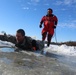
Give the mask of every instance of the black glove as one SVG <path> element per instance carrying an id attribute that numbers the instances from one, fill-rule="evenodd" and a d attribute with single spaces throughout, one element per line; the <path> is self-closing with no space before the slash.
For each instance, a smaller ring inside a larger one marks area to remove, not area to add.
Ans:
<path id="1" fill-rule="evenodd" d="M 40 23 L 39 27 L 42 28 L 42 25 Z"/>
<path id="2" fill-rule="evenodd" d="M 54 30 L 56 27 L 57 26 L 53 26 Z"/>

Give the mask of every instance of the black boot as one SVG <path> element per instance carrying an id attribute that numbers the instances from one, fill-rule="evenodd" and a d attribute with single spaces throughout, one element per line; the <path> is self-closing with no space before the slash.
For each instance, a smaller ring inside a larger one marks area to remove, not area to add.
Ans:
<path id="1" fill-rule="evenodd" d="M 50 46 L 50 42 L 48 42 L 47 44 L 48 48 Z"/>

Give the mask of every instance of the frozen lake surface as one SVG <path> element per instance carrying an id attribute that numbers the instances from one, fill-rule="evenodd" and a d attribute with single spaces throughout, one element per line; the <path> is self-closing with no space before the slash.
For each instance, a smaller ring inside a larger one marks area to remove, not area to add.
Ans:
<path id="1" fill-rule="evenodd" d="M 76 57 L 74 56 L 68 56 L 58 55 L 53 53 L 49 53 L 49 52 L 44 55 L 39 54 L 31 52 L 21 51 L 23 52 L 14 52 L 14 48 L 1 48 L 2 51 L 0 53 L 0 75 L 76 75 L 76 64 L 75 66 L 76 62 L 76 58 L 75 60 Z"/>
<path id="2" fill-rule="evenodd" d="M 46 47 L 46 44 L 45 47 L 47 48 L 44 48 L 44 53 L 43 55 L 38 53 L 32 52 L 20 51 L 22 52 L 17 52 L 13 51 L 16 49 L 12 48 L 10 48 L 14 46 L 13 44 L 6 42 L 0 41 L 0 75 L 76 75 L 76 47 L 63 45 L 60 46 L 56 45 L 50 45 L 50 47 Z"/>

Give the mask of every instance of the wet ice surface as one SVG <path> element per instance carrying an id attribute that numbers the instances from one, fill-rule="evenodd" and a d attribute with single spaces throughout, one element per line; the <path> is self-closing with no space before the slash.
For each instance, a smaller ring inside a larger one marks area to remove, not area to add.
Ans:
<path id="1" fill-rule="evenodd" d="M 8 47 L 6 48 L 5 46 L 4 48 L 0 48 L 0 51 L 3 52 L 14 52 L 14 48 L 10 48 Z"/>
<path id="2" fill-rule="evenodd" d="M 22 51 L 24 52 L 14 52 L 14 48 L 2 48 L 2 49 L 0 48 L 1 49 L 0 52 L 0 75 L 76 75 L 76 69 L 75 67 L 76 61 L 75 59 L 76 57 L 75 57 L 69 56 L 71 57 L 56 54 L 50 53 L 45 54 L 47 55 L 37 55 L 37 53 Z"/>

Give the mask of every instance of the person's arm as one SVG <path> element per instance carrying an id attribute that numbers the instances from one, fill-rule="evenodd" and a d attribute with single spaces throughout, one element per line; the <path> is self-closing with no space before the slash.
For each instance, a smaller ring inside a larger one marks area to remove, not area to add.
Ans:
<path id="1" fill-rule="evenodd" d="M 40 22 L 40 23 L 39 27 L 42 28 L 42 25 L 44 21 L 45 16 L 43 16 Z"/>
<path id="2" fill-rule="evenodd" d="M 31 44 L 27 42 L 28 43 L 22 44 L 18 44 L 20 43 L 15 44 L 15 48 L 16 47 L 19 49 L 25 50 L 29 50 L 33 47 L 32 46 Z"/>
<path id="3" fill-rule="evenodd" d="M 54 22 L 55 20 L 54 25 L 54 27 L 55 29 L 58 23 L 58 19 L 55 15 L 54 17 Z"/>

